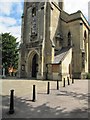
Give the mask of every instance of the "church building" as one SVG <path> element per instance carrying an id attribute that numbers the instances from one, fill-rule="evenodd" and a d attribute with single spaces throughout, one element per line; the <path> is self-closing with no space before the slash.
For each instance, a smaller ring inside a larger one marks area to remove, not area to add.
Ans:
<path id="1" fill-rule="evenodd" d="M 61 80 L 68 77 L 77 79 L 78 78 L 85 78 L 86 74 L 86 73 L 90 72 L 90 26 L 88 22 L 82 12 L 79 9 L 76 13 L 70 14 L 66 13 L 64 10 L 64 1 L 62 0 L 62 2 L 58 2 L 58 0 L 54 0 L 56 1 L 46 2 L 24 2 L 24 12 L 22 16 L 21 40 L 21 42 L 19 54 L 18 77 L 23 78 L 27 78 L 32 79 L 30 78 L 38 79 L 57 80 Z"/>

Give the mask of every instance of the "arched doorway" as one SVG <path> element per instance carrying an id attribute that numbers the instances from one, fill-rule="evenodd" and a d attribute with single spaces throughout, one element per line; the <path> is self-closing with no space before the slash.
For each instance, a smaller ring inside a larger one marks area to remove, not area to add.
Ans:
<path id="1" fill-rule="evenodd" d="M 38 64 L 39 60 L 39 55 L 37 51 L 35 50 L 33 50 L 28 53 L 27 64 L 27 77 L 29 78 L 33 78 L 31 77 L 36 78 L 37 78 L 38 67 L 40 66 L 38 66 L 39 62 Z"/>
<path id="2" fill-rule="evenodd" d="M 33 57 L 32 62 L 32 77 L 35 77 L 36 78 L 38 70 L 38 62 L 37 64 L 38 57 L 36 53 Z"/>

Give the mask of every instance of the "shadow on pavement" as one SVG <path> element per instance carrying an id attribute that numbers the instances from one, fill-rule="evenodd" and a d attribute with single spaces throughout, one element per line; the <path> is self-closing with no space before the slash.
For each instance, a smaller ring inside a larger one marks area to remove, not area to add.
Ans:
<path id="1" fill-rule="evenodd" d="M 27 102 L 27 100 L 20 97 L 16 97 L 16 96 L 14 97 L 15 105 L 15 113 L 13 115 L 9 115 L 8 113 L 9 109 L 9 96 L 2 96 L 2 118 L 88 118 L 88 112 L 87 108 L 77 109 L 74 110 L 70 112 L 66 112 L 65 109 L 67 108 L 63 108 L 63 109 L 59 106 L 55 108 L 51 108 L 47 103 L 45 103 L 36 107 L 34 107 L 31 105 L 31 101 L 28 100 Z M 73 96 L 74 93 L 66 93 L 67 95 L 70 94 Z M 82 95 L 81 99 L 86 98 L 84 97 L 86 96 Z M 33 101 L 33 105 L 35 104 Z"/>
<path id="2" fill-rule="evenodd" d="M 88 94 L 82 93 L 84 94 L 80 93 L 73 92 L 65 91 L 60 91 L 60 93 L 56 95 L 59 96 L 59 95 L 62 96 L 60 95 L 65 96 L 70 96 L 75 98 L 79 100 L 83 100 L 88 101 L 89 94 L 87 93 Z"/>

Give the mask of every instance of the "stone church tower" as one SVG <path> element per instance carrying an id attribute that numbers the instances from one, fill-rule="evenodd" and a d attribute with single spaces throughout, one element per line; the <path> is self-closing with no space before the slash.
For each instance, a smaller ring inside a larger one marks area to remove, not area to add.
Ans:
<path id="1" fill-rule="evenodd" d="M 88 37 L 88 31 L 90 27 L 88 23 L 81 12 L 82 11 L 79 11 L 73 14 L 69 15 L 68 13 L 64 12 L 63 5 L 64 7 L 64 3 L 63 1 L 61 2 L 24 2 L 24 13 L 22 16 L 22 20 L 21 39 L 21 43 L 20 48 L 18 73 L 19 77 L 26 78 L 33 78 L 31 77 L 38 79 L 63 79 L 63 77 L 68 77 L 81 78 L 82 74 L 87 73 L 88 71 Z M 83 69 L 82 67 L 83 64 Z"/>

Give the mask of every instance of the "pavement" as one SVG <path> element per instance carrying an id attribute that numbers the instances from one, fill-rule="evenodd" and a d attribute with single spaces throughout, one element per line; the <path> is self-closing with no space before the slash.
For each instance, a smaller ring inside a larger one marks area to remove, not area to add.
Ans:
<path id="1" fill-rule="evenodd" d="M 3 79 L 2 82 L 2 92 L 0 96 L 2 96 L 2 118 L 88 118 L 88 98 L 90 94 L 88 88 L 88 87 L 90 80 L 75 80 L 73 85 L 70 80 L 70 85 L 67 85 L 67 81 L 66 80 L 66 85 L 64 88 L 61 80 L 59 83 L 59 90 L 57 90 L 57 82 L 55 81 L 50 81 L 50 94 L 47 94 L 47 85 L 48 81 L 34 80 L 27 80 L 13 79 L 7 80 L 9 79 Z M 11 114 L 11 116 L 8 112 L 9 110 L 10 98 L 10 90 L 13 89 L 14 89 L 14 114 Z M 34 102 L 32 102 L 32 86 L 35 85 L 36 85 L 36 101 Z"/>

